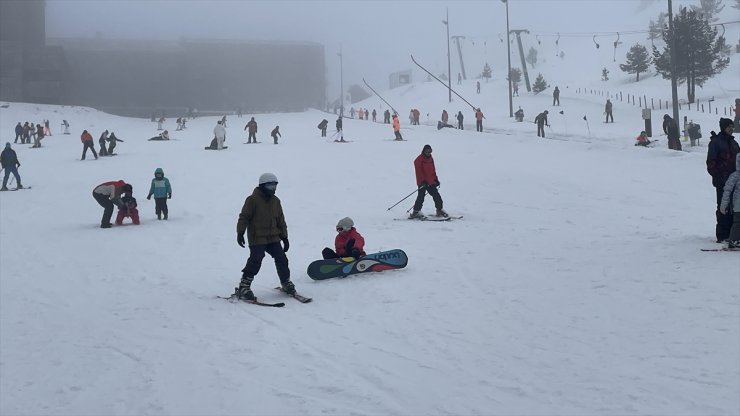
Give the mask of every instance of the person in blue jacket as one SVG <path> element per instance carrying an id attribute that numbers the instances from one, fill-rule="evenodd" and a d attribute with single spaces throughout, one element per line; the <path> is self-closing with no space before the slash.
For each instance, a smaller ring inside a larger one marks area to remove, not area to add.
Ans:
<path id="1" fill-rule="evenodd" d="M 149 193 L 146 200 L 150 200 L 153 194 L 155 201 L 155 210 L 158 220 L 162 219 L 167 220 L 168 218 L 168 214 L 167 199 L 171 199 L 172 193 L 171 186 L 169 180 L 164 175 L 163 168 L 156 168 L 154 175 L 154 179 L 152 179 Z"/>

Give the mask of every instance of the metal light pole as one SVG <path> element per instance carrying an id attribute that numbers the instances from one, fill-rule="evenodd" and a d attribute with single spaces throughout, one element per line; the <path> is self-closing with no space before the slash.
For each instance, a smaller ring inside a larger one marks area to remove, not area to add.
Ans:
<path id="1" fill-rule="evenodd" d="M 669 31 L 671 38 L 671 53 L 670 57 L 671 77 L 672 100 L 673 112 L 673 119 L 677 126 L 679 126 L 679 115 L 678 108 L 677 87 L 676 60 L 676 38 L 675 29 L 673 24 L 672 7 L 672 0 L 668 0 Z"/>
<path id="2" fill-rule="evenodd" d="M 340 59 L 340 114 L 339 114 L 341 119 L 343 117 L 344 105 L 344 99 L 343 76 L 343 63 L 342 46 L 340 42 L 340 51 L 338 55 Z"/>
<path id="3" fill-rule="evenodd" d="M 442 21 L 446 25 L 447 43 L 447 49 L 448 71 L 448 86 L 449 102 L 453 101 L 452 100 L 451 83 L 451 71 L 450 50 L 450 46 L 449 23 L 449 10 L 447 7 L 446 12 L 446 20 Z"/>
<path id="4" fill-rule="evenodd" d="M 508 0 L 501 0 L 506 6 L 506 14 L 507 36 L 507 54 L 508 76 L 507 75 L 508 83 L 508 90 L 509 112 L 509 117 L 513 117 L 513 106 L 512 89 L 511 70 L 510 47 L 510 38 L 509 19 L 509 15 Z"/>

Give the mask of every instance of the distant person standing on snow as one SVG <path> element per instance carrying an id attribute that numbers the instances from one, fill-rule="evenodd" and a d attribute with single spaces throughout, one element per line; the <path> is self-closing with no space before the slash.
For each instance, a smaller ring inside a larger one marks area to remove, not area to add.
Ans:
<path id="1" fill-rule="evenodd" d="M 279 130 L 279 126 L 276 126 L 271 132 L 271 137 L 273 138 L 274 142 L 274 144 L 278 144 L 278 137 L 281 137 L 281 134 Z"/>
<path id="2" fill-rule="evenodd" d="M 463 124 L 464 116 L 462 112 L 463 111 L 459 111 L 456 117 L 458 121 L 458 129 L 463 130 Z"/>
<path id="3" fill-rule="evenodd" d="M 108 148 L 108 155 L 114 155 L 114 150 L 116 146 L 116 142 L 124 142 L 124 141 L 117 138 L 113 132 L 111 132 L 107 139 L 109 143 Z M 165 132 L 166 134 L 166 129 Z"/>
<path id="4" fill-rule="evenodd" d="M 21 179 L 17 169 L 20 165 L 15 151 L 11 147 L 11 143 L 6 142 L 4 150 L 0 154 L 0 166 L 5 170 L 1 191 L 8 191 L 7 184 L 11 172 L 15 177 L 18 189 L 22 189 Z"/>
<path id="5" fill-rule="evenodd" d="M 372 121 L 375 122 L 376 122 L 376 119 L 377 113 L 375 109 L 373 109 L 372 114 Z"/>
<path id="6" fill-rule="evenodd" d="M 476 130 L 479 132 L 483 132 L 482 120 L 485 118 L 480 108 L 479 107 L 476 111 L 475 115 L 476 119 Z"/>
<path id="7" fill-rule="evenodd" d="M 69 129 L 69 124 L 67 120 L 63 120 L 62 126 L 64 127 L 64 132 L 62 133 L 66 135 L 70 134 Z"/>
<path id="8" fill-rule="evenodd" d="M 109 131 L 105 130 L 101 135 L 99 139 L 100 150 L 99 153 L 100 156 L 106 156 L 108 155 L 107 146 L 106 141 L 107 143 Z"/>
<path id="9" fill-rule="evenodd" d="M 254 117 L 251 117 L 250 121 L 246 124 L 244 130 L 248 130 L 248 144 L 255 143 L 257 143 L 256 136 L 257 129 L 258 127 Z"/>
<path id="10" fill-rule="evenodd" d="M 15 138 L 14 143 L 17 143 L 19 138 L 21 139 L 21 143 L 23 143 L 23 127 L 19 121 L 15 127 Z"/>
<path id="11" fill-rule="evenodd" d="M 449 116 L 446 110 L 443 110 L 441 117 L 441 121 L 445 124 L 449 123 L 448 122 Z"/>
<path id="12" fill-rule="evenodd" d="M 396 113 L 392 117 L 393 121 L 392 123 L 395 139 L 393 139 L 397 141 L 401 141 L 404 139 L 403 138 L 400 132 L 400 122 Z"/>
<path id="13" fill-rule="evenodd" d="M 680 132 L 678 126 L 674 120 L 667 114 L 665 114 L 663 123 L 662 127 L 664 132 L 667 136 L 668 140 L 668 145 L 669 149 L 676 150 L 683 150 L 680 141 Z"/>
<path id="14" fill-rule="evenodd" d="M 217 150 L 222 150 L 224 146 L 224 143 L 226 139 L 226 132 L 221 120 L 219 120 L 213 131 L 217 146 Z"/>
<path id="15" fill-rule="evenodd" d="M 557 105 L 560 106 L 559 95 L 560 95 L 560 91 L 558 87 L 559 86 L 556 86 L 553 92 L 553 106 Z"/>
<path id="16" fill-rule="evenodd" d="M 609 98 L 607 100 L 605 106 L 606 121 L 604 122 L 608 123 L 611 117 L 611 122 L 613 123 L 614 121 L 612 111 L 613 105 Z"/>
<path id="17" fill-rule="evenodd" d="M 547 118 L 548 112 L 546 109 L 545 111 L 541 113 L 535 118 L 534 123 L 537 124 L 537 133 L 538 137 L 542 137 L 545 138 L 545 135 L 544 126 L 549 126 Z"/>
<path id="18" fill-rule="evenodd" d="M 385 110 L 384 113 L 384 119 L 383 123 L 386 124 L 391 124 L 391 115 L 389 110 Z"/>

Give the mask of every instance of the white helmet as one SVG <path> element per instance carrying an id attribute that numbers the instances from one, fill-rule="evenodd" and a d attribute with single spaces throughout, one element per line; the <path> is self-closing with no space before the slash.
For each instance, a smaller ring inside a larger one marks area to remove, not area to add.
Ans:
<path id="1" fill-rule="evenodd" d="M 261 185 L 267 183 L 272 183 L 270 182 L 278 183 L 278 180 L 275 174 L 271 173 L 267 172 L 269 173 L 263 173 L 259 178 L 259 185 Z"/>

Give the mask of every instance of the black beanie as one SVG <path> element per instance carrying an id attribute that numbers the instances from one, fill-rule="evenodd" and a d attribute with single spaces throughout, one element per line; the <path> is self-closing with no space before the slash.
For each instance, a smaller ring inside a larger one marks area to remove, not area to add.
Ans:
<path id="1" fill-rule="evenodd" d="M 424 146 L 422 151 L 426 151 L 428 148 L 428 150 L 432 150 L 431 146 L 428 144 L 424 145 Z"/>
<path id="2" fill-rule="evenodd" d="M 720 118 L 719 122 L 720 130 L 724 131 L 727 127 L 733 125 L 733 121 L 731 119 L 725 118 Z"/>

